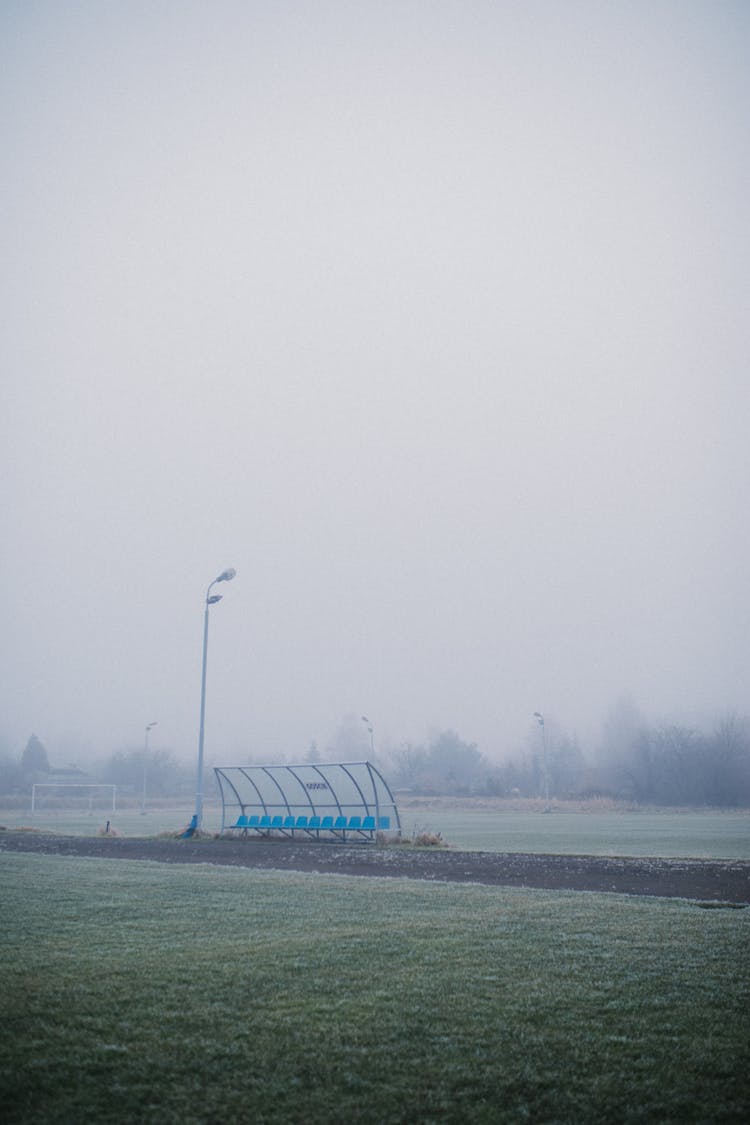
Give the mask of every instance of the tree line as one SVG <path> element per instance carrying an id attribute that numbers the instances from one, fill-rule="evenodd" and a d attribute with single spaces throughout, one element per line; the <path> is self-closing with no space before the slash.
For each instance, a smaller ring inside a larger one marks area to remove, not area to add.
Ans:
<path id="1" fill-rule="evenodd" d="M 750 807 L 750 722 L 733 715 L 725 718 L 710 732 L 674 724 L 654 725 L 644 720 L 631 705 L 620 705 L 611 712 L 591 757 L 584 755 L 574 736 L 549 724 L 543 735 L 534 729 L 525 746 L 498 764 L 490 762 L 474 743 L 466 743 L 453 731 L 443 731 L 425 745 L 405 744 L 388 754 L 389 775 L 396 787 L 427 795 L 472 795 L 568 798 L 605 797 L 636 803 L 669 806 Z"/>
<path id="2" fill-rule="evenodd" d="M 488 759 L 475 743 L 465 741 L 453 730 L 438 731 L 426 743 L 407 743 L 378 750 L 374 756 L 394 789 L 425 795 L 574 798 L 601 796 L 642 804 L 669 806 L 750 807 L 750 721 L 736 716 L 725 717 L 710 732 L 678 725 L 649 723 L 627 699 L 611 708 L 592 754 L 584 755 L 575 737 L 549 720 L 543 730 L 532 728 L 524 745 L 498 763 Z M 29 793 L 32 783 L 48 780 L 93 781 L 114 784 L 124 791 L 140 792 L 146 768 L 148 798 L 191 794 L 195 781 L 193 768 L 178 761 L 169 749 L 150 751 L 145 759 L 143 749 L 120 750 L 87 771 L 51 769 L 45 746 L 32 734 L 18 760 L 0 754 L 0 795 Z M 306 761 L 361 759 L 372 755 L 373 748 L 360 724 L 348 715 L 322 756 L 313 741 L 306 755 Z"/>
<path id="3" fill-rule="evenodd" d="M 190 793 L 195 788 L 195 771 L 179 762 L 171 751 L 164 749 L 149 750 L 147 754 L 144 749 L 124 749 L 115 752 L 101 762 L 89 766 L 85 771 L 74 766 L 60 768 L 51 765 L 46 747 L 36 735 L 31 734 L 19 758 L 15 760 L 9 755 L 0 756 L 0 795 L 27 794 L 34 783 L 55 782 L 69 785 L 95 783 L 113 784 L 123 791 L 141 792 L 145 773 L 148 798 L 156 797 L 177 796 Z"/>

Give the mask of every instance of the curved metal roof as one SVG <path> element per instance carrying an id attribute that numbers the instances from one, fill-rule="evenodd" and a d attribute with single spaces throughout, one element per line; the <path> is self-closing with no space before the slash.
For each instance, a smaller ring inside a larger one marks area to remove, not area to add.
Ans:
<path id="1" fill-rule="evenodd" d="M 393 794 L 379 770 L 368 761 L 341 763 L 307 763 L 295 765 L 239 765 L 214 767 L 222 799 L 222 832 L 236 826 L 240 817 L 327 817 L 373 817 L 376 825 L 392 831 L 400 830 L 400 820 Z"/>

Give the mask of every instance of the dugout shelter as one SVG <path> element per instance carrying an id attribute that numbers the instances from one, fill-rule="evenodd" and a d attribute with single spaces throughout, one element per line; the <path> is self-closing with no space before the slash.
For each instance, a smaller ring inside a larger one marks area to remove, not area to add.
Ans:
<path id="1" fill-rule="evenodd" d="M 400 835 L 400 818 L 393 794 L 379 770 L 368 761 L 342 763 L 307 763 L 296 765 L 251 765 L 221 766 L 214 769 L 222 800 L 222 833 L 304 838 L 325 841 L 374 842 L 377 833 Z"/>

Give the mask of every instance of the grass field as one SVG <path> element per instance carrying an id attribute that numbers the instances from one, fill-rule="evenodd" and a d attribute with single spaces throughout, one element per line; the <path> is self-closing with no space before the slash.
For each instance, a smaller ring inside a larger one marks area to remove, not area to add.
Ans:
<path id="1" fill-rule="evenodd" d="M 750 910 L 704 909 L 691 902 L 372 879 L 9 854 L 0 856 L 2 1041 L 0 1048 L 0 1103 L 6 1123 L 211 1122 L 309 1123 L 544 1122 L 746 1122 L 750 1113 Z"/>
<path id="2" fill-rule="evenodd" d="M 750 859 L 750 815 L 746 812 L 675 812 L 646 810 L 642 812 L 604 812 L 554 811 L 550 814 L 519 811 L 500 812 L 477 809 L 430 808 L 413 810 L 405 807 L 402 811 L 402 819 L 407 835 L 420 825 L 439 833 L 455 847 L 500 852 L 522 852 L 526 853 Z"/>
<path id="3" fill-rule="evenodd" d="M 750 811 L 585 811 L 558 808 L 550 814 L 522 809 L 488 809 L 468 801 L 453 806 L 436 802 L 415 807 L 403 806 L 401 812 L 404 834 L 408 837 L 423 829 L 440 834 L 453 847 L 500 852 L 750 859 Z M 142 817 L 137 809 L 121 810 L 114 814 L 104 808 L 92 814 L 40 810 L 32 819 L 27 810 L 0 810 L 0 823 L 10 828 L 23 826 L 74 834 L 95 835 L 109 820 L 122 835 L 151 835 L 178 830 L 190 821 L 191 807 L 151 809 Z M 208 805 L 204 822 L 207 831 L 218 831 L 221 824 L 220 808 Z"/>

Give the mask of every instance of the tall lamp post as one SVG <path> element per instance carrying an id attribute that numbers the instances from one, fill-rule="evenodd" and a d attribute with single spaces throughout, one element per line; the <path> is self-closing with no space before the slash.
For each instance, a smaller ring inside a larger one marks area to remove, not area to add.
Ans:
<path id="1" fill-rule="evenodd" d="M 538 712 L 534 712 L 533 715 L 541 729 L 542 733 L 543 757 L 543 769 L 546 806 L 544 812 L 550 812 L 549 797 L 548 757 L 547 750 L 547 740 L 544 716 Z"/>
<path id="2" fill-rule="evenodd" d="M 361 716 L 362 720 L 365 724 L 370 737 L 371 754 L 374 758 L 374 732 L 373 725 L 369 719 L 369 718 L 363 715 Z"/>
<path id="3" fill-rule="evenodd" d="M 149 723 L 145 728 L 144 750 L 143 759 L 142 795 L 140 815 L 145 815 L 146 811 L 146 785 L 149 731 L 158 724 L 156 721 Z"/>
<path id="4" fill-rule="evenodd" d="M 233 579 L 236 574 L 235 568 L 227 568 L 215 579 L 208 586 L 205 603 L 202 665 L 200 719 L 195 811 L 192 829 L 194 831 L 200 828 L 202 822 L 203 804 L 203 770 L 204 734 L 207 658 L 209 614 L 209 607 L 221 600 L 222 595 L 212 595 L 211 590 L 215 584 Z"/>

